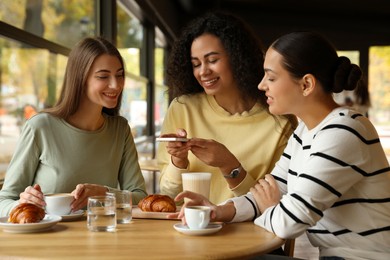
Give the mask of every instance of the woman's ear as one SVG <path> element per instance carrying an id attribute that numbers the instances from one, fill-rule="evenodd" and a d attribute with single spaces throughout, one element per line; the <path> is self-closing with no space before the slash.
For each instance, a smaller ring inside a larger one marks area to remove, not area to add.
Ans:
<path id="1" fill-rule="evenodd" d="M 316 85 L 316 78 L 311 74 L 307 74 L 303 76 L 302 81 L 302 92 L 303 96 L 307 96 L 311 94 L 313 92 Z"/>

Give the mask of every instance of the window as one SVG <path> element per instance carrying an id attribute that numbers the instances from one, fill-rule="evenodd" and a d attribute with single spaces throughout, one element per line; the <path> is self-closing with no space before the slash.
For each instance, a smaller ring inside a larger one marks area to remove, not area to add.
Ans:
<path id="1" fill-rule="evenodd" d="M 147 78 L 141 76 L 140 70 L 141 66 L 141 57 L 143 37 L 143 28 L 139 20 L 134 16 L 122 5 L 118 3 L 117 10 L 117 46 L 124 60 L 126 68 L 126 79 L 122 102 L 121 115 L 127 118 L 131 127 L 133 135 L 136 138 L 145 135 L 145 131 L 147 123 Z"/>
<path id="2" fill-rule="evenodd" d="M 390 46 L 375 47 L 374 46 L 369 49 L 369 85 L 371 97 L 372 109 L 372 115 L 371 119 L 375 124 L 379 125 L 383 125 L 390 126 L 390 73 L 389 75 L 390 67 Z"/>
<path id="3" fill-rule="evenodd" d="M 166 58 L 166 44 L 163 37 L 162 33 L 156 28 L 155 52 L 154 50 L 155 59 L 154 57 L 155 63 L 155 99 L 154 104 L 155 112 L 154 110 L 155 116 L 155 130 L 157 135 L 159 135 L 161 128 L 168 106 L 169 96 L 168 98 L 167 87 L 164 81 L 165 62 Z"/>
<path id="4" fill-rule="evenodd" d="M 62 55 L 51 53 L 48 49 L 37 48 L 9 39 L 0 36 L 0 101 L 0 180 L 2 179 L 9 162 L 12 156 L 21 130 L 25 121 L 44 107 L 53 105 L 59 94 L 64 74 L 67 58 Z"/>
<path id="5" fill-rule="evenodd" d="M 37 1 L 19 0 L 13 1 L 2 1 L 0 4 L 0 19 L 9 24 L 43 38 L 70 48 L 81 39 L 86 36 L 93 36 L 95 33 L 95 1 L 85 0 L 69 0 L 65 1 L 53 0 Z"/>
<path id="6" fill-rule="evenodd" d="M 0 185 L 15 149 L 16 143 L 25 120 L 37 111 L 45 107 L 54 105 L 59 95 L 62 85 L 67 59 L 67 54 L 76 42 L 87 36 L 94 36 L 98 31 L 104 34 L 116 31 L 115 39 L 119 50 L 124 59 L 126 70 L 126 77 L 122 103 L 121 114 L 128 119 L 140 154 L 144 151 L 149 156 L 152 150 L 152 143 L 148 137 L 143 145 L 138 145 L 145 136 L 149 125 L 156 123 L 158 130 L 164 117 L 168 102 L 163 81 L 166 44 L 162 32 L 156 29 L 155 49 L 146 46 L 144 36 L 147 27 L 139 20 L 141 15 L 134 16 L 128 7 L 136 5 L 134 1 L 121 0 L 116 1 L 116 30 L 102 26 L 102 21 L 97 19 L 103 17 L 110 22 L 112 13 L 106 7 L 114 4 L 115 0 L 94 1 L 88 0 L 69 0 L 65 1 L 57 0 L 15 0 L 13 1 L 0 1 L 0 153 Z M 154 55 L 156 63 L 147 68 L 153 67 L 155 71 L 155 79 L 141 74 L 145 64 L 145 54 Z M 148 123 L 149 117 L 148 102 L 153 102 L 155 117 Z M 148 91 L 154 91 L 154 100 L 148 100 Z M 97 16 L 97 9 L 104 13 Z M 148 21 L 150 29 L 155 27 Z"/>

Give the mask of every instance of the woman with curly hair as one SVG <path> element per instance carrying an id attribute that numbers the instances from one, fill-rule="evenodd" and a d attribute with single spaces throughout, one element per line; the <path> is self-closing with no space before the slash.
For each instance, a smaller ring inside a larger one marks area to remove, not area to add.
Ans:
<path id="1" fill-rule="evenodd" d="M 212 172 L 210 192 L 211 201 L 218 203 L 232 197 L 244 194 L 261 178 L 272 169 L 276 161 L 281 155 L 296 122 L 294 118 L 272 116 L 269 112 L 264 93 L 258 90 L 257 86 L 264 74 L 262 67 L 264 54 L 261 43 L 242 20 L 230 14 L 219 12 L 207 14 L 195 20 L 186 27 L 181 36 L 174 44 L 167 67 L 167 83 L 170 95 L 173 99 L 164 121 L 161 136 L 173 136 L 190 138 L 189 142 L 169 142 L 165 145 L 159 145 L 157 157 L 161 171 L 160 185 L 161 193 L 175 197 L 182 189 L 182 181 L 181 174 L 185 172 Z"/>
<path id="2" fill-rule="evenodd" d="M 300 123 L 289 140 L 285 151 L 273 170 L 257 183 L 246 195 L 230 199 L 218 206 L 214 205 L 201 195 L 187 191 L 177 195 L 176 200 L 180 201 L 185 197 L 189 198 L 187 205 L 207 205 L 212 207 L 211 220 L 216 221 L 232 222 L 251 221 L 282 238 L 288 239 L 295 238 L 306 232 L 307 236 L 314 247 L 319 247 L 320 260 L 351 259 L 390 259 L 390 167 L 374 126 L 366 117 L 349 107 L 342 107 L 334 101 L 332 94 L 355 89 L 361 80 L 362 70 L 345 57 L 338 57 L 336 50 L 324 37 L 312 32 L 294 32 L 282 36 L 273 43 L 266 53 L 264 67 L 266 73 L 258 88 L 266 93 L 270 111 L 274 115 L 293 114 L 300 118 Z M 168 217 L 183 217 L 183 210 L 178 214 L 173 214 Z"/>

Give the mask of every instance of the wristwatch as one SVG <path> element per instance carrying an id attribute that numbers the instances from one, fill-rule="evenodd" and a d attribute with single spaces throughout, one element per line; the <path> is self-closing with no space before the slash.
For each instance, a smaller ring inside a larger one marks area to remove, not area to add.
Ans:
<path id="1" fill-rule="evenodd" d="M 240 167 L 235 168 L 231 171 L 229 175 L 222 175 L 226 178 L 234 178 L 238 177 L 241 172 L 243 169 L 241 165 L 238 166 Z"/>

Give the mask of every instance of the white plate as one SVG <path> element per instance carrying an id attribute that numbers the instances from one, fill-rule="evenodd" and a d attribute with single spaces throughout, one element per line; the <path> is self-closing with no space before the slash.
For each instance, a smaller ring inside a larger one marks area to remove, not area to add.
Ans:
<path id="1" fill-rule="evenodd" d="M 45 215 L 44 219 L 41 221 L 37 223 L 31 223 L 21 224 L 9 223 L 8 221 L 8 217 L 4 217 L 0 218 L 0 228 L 2 228 L 4 232 L 11 233 L 30 233 L 43 231 L 49 229 L 53 226 L 57 224 L 62 219 L 60 216 L 52 215 Z"/>
<path id="2" fill-rule="evenodd" d="M 182 223 L 178 223 L 174 225 L 174 228 L 181 233 L 188 235 L 207 235 L 212 234 L 217 232 L 222 228 L 222 224 L 210 224 L 204 229 L 200 229 L 192 230 L 187 226 L 182 224 Z"/>
<path id="3" fill-rule="evenodd" d="M 79 210 L 77 211 L 72 213 L 68 215 L 64 215 L 60 216 L 62 217 L 62 221 L 70 221 L 78 219 L 84 216 L 84 210 Z"/>

